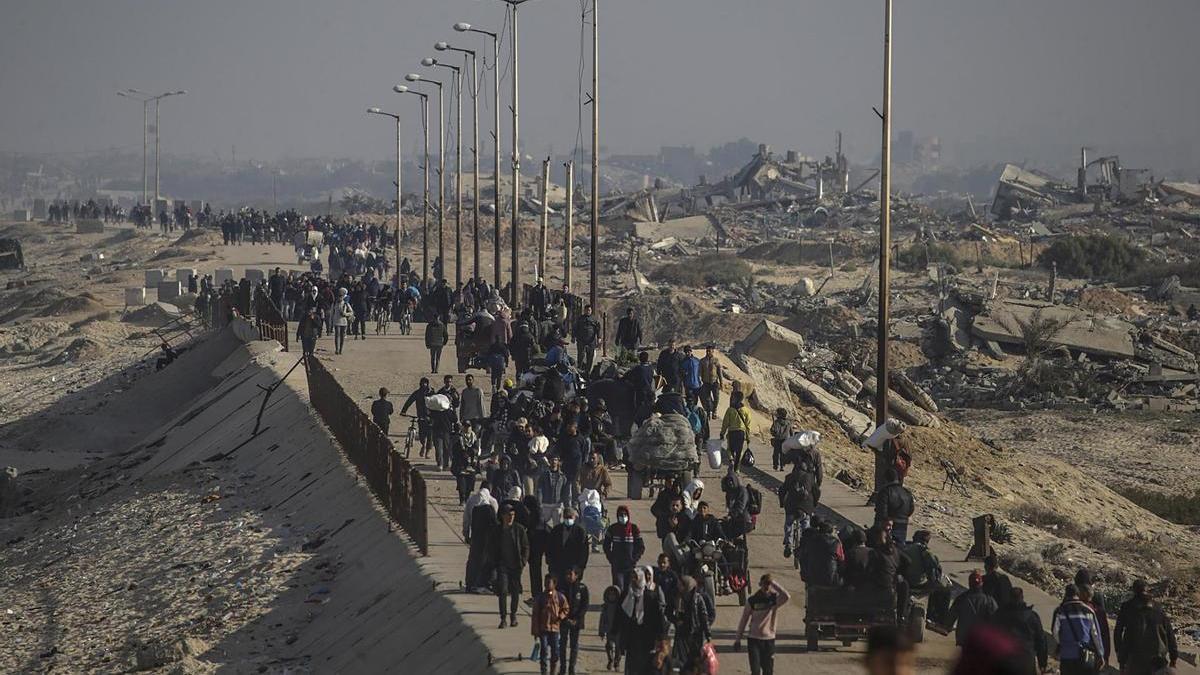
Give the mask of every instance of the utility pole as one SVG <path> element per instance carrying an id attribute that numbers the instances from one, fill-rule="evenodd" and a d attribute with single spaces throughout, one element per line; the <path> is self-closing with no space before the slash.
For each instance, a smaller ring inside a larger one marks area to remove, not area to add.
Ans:
<path id="1" fill-rule="evenodd" d="M 592 77 L 592 126 L 591 207 L 589 272 L 590 280 L 589 302 L 594 311 L 598 311 L 598 251 L 599 187 L 599 128 L 598 71 L 599 61 L 598 0 L 593 0 L 592 23 L 593 62 Z"/>
<path id="2" fill-rule="evenodd" d="M 429 130 L 429 100 L 427 95 L 422 95 L 422 118 L 424 137 L 423 191 L 424 191 L 422 223 L 423 227 L 422 248 L 422 272 L 421 283 L 426 284 L 429 279 L 429 213 L 430 209 L 429 198 L 430 183 L 429 176 L 430 149 Z"/>
<path id="3" fill-rule="evenodd" d="M 155 188 L 155 198 L 153 210 L 157 211 L 160 197 L 159 151 L 161 133 L 159 108 L 161 99 L 156 97 L 155 102 L 155 147 L 154 166 Z"/>
<path id="4" fill-rule="evenodd" d="M 882 119 L 882 143 L 880 179 L 879 295 L 878 304 L 875 420 L 877 425 L 884 424 L 888 415 L 889 376 L 888 341 L 889 336 L 890 272 L 890 180 L 891 146 L 892 78 L 892 54 L 893 0 L 885 0 L 884 57 L 884 89 Z M 875 485 L 875 491 L 879 490 L 881 486 Z"/>
<path id="5" fill-rule="evenodd" d="M 143 101 L 143 191 L 142 200 L 143 204 L 149 204 L 148 197 L 148 101 Z"/>
<path id="6" fill-rule="evenodd" d="M 401 241 L 403 229 L 402 220 L 402 161 L 401 128 L 400 116 L 396 117 L 396 159 L 397 163 L 396 176 L 396 213 L 395 246 L 395 272 L 399 284 L 399 273 L 401 262 Z"/>
<path id="7" fill-rule="evenodd" d="M 475 51 L 469 52 L 471 63 L 471 89 L 473 108 L 473 133 L 472 146 L 473 168 L 473 196 L 472 200 L 473 210 L 473 258 L 474 262 L 473 275 L 474 279 L 481 279 L 480 258 L 480 238 L 479 223 L 480 203 L 479 180 L 479 131 L 478 98 L 479 91 L 477 59 Z"/>
<path id="8" fill-rule="evenodd" d="M 438 136 L 439 146 L 438 189 L 439 196 L 438 207 L 438 256 L 441 269 L 441 278 L 445 279 L 446 267 L 444 241 L 445 207 L 445 125 L 443 88 L 440 83 L 438 87 L 439 97 L 438 103 L 439 123 L 439 132 Z"/>
<path id="9" fill-rule="evenodd" d="M 566 197 L 564 239 L 564 286 L 568 289 L 573 289 L 573 276 L 572 272 L 573 262 L 574 195 L 575 190 L 574 179 L 574 164 L 573 160 L 565 163 L 566 171 Z"/>
<path id="10" fill-rule="evenodd" d="M 462 250 L 461 227 L 462 205 L 462 79 L 461 70 L 455 69 L 453 73 L 452 85 L 456 104 L 456 206 L 455 228 L 456 246 L 456 252 L 455 271 L 456 289 L 462 286 Z"/>
<path id="11" fill-rule="evenodd" d="M 494 59 L 493 64 L 493 88 L 494 128 L 493 132 L 494 148 L 494 238 L 493 242 L 494 286 L 498 294 L 502 288 L 502 246 L 501 231 L 502 227 L 501 162 L 501 123 L 500 98 L 499 35 L 492 33 Z"/>
<path id="12" fill-rule="evenodd" d="M 548 192 L 549 188 L 549 170 L 550 158 L 548 157 L 543 161 L 541 181 L 541 215 L 537 277 L 547 278 L 546 267 L 547 239 L 548 234 L 549 214 Z"/>
<path id="13" fill-rule="evenodd" d="M 520 232 L 519 224 L 520 182 L 519 115 L 519 45 L 518 14 L 519 2 L 510 2 L 512 9 L 511 34 L 512 42 L 512 113 L 513 123 L 512 184 L 511 242 L 512 288 L 510 301 L 513 308 L 517 308 L 521 297 L 521 281 L 519 260 Z"/>

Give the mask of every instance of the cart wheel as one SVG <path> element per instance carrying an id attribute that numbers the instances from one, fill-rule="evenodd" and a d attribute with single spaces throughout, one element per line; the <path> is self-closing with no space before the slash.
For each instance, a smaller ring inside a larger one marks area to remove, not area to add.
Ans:
<path id="1" fill-rule="evenodd" d="M 627 495 L 630 500 L 641 500 L 642 496 L 644 477 L 640 471 L 631 468 L 627 475 Z"/>
<path id="2" fill-rule="evenodd" d="M 919 643 L 923 642 L 926 618 L 926 610 L 922 607 L 914 605 L 910 611 L 907 629 L 911 640 L 915 643 Z"/>
<path id="3" fill-rule="evenodd" d="M 817 627 L 813 625 L 808 625 L 806 629 L 807 651 L 812 652 L 817 652 L 819 648 L 819 636 Z"/>

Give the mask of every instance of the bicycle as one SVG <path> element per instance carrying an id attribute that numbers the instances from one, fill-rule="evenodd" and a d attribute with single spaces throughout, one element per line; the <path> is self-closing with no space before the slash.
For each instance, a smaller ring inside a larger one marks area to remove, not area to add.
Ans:
<path id="1" fill-rule="evenodd" d="M 378 306 L 374 308 L 375 322 L 376 320 L 375 331 L 376 335 L 386 335 L 389 327 L 388 308 L 383 306 Z"/>
<path id="2" fill-rule="evenodd" d="M 406 433 L 404 444 L 404 458 L 409 459 L 413 445 L 419 442 L 418 420 L 416 416 L 405 415 L 411 419 L 409 428 Z"/>
<path id="3" fill-rule="evenodd" d="M 411 333 L 412 325 L 412 307 L 407 303 L 402 306 L 398 323 L 399 323 L 400 333 L 403 335 L 408 335 Z"/>

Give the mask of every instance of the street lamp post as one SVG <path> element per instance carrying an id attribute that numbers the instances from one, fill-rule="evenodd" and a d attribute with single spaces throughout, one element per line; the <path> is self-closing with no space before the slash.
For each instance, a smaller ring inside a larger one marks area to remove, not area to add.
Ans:
<path id="1" fill-rule="evenodd" d="M 499 103 L 500 87 L 500 70 L 498 65 L 499 55 L 499 38 L 498 33 L 477 28 L 468 23 L 456 23 L 454 29 L 459 32 L 473 32 L 485 35 L 492 39 L 493 47 L 493 92 L 494 126 L 493 131 L 494 153 L 494 285 L 498 292 L 502 285 L 501 265 L 501 203 L 502 199 L 500 181 L 501 162 L 500 133 L 501 116 Z"/>
<path id="2" fill-rule="evenodd" d="M 594 311 L 598 311 L 598 266 L 597 257 L 598 253 L 599 183 L 599 112 L 598 89 L 599 44 L 598 19 L 598 0 L 593 0 L 592 24 L 593 28 L 592 40 L 593 44 L 592 101 L 592 153 L 590 245 L 589 301 Z"/>
<path id="3" fill-rule="evenodd" d="M 470 90 L 472 101 L 473 136 L 471 149 L 473 162 L 472 180 L 473 182 L 472 217 L 473 257 L 473 278 L 481 279 L 480 260 L 479 219 L 480 206 L 479 197 L 479 156 L 478 152 L 479 134 L 478 98 L 479 91 L 477 57 L 475 50 L 454 47 L 445 42 L 440 42 L 435 45 L 435 49 L 462 52 L 470 59 Z"/>
<path id="4" fill-rule="evenodd" d="M 445 206 L 444 170 L 445 166 L 444 110 L 443 83 L 426 78 L 416 73 L 406 74 L 406 80 L 412 82 L 425 82 L 436 85 L 438 90 L 439 138 L 438 197 L 438 257 L 441 265 L 442 279 L 445 275 L 444 240 Z"/>
<path id="5" fill-rule="evenodd" d="M 143 181 L 142 204 L 148 203 L 148 106 L 150 99 L 142 97 L 130 90 L 118 91 L 117 95 L 143 103 Z"/>
<path id="6" fill-rule="evenodd" d="M 461 228 L 462 196 L 462 175 L 461 171 L 462 149 L 462 71 L 461 67 L 442 63 L 433 58 L 424 58 L 421 64 L 427 67 L 443 67 L 452 70 L 452 93 L 455 104 L 456 125 L 455 129 L 456 143 L 456 159 L 455 190 L 456 200 L 455 223 L 455 249 L 456 253 L 455 270 L 456 289 L 462 286 L 462 251 Z"/>
<path id="7" fill-rule="evenodd" d="M 876 424 L 880 425 L 886 422 L 888 411 L 889 383 L 888 335 L 890 279 L 890 195 L 892 80 L 892 47 L 891 36 L 893 23 L 892 0 L 885 0 L 884 55 L 884 82 L 883 109 L 880 115 L 882 123 L 882 142 L 880 180 L 880 238 L 879 261 L 879 298 L 878 303 L 875 418 Z M 877 483 L 874 487 L 877 494 L 882 486 Z"/>
<path id="8" fill-rule="evenodd" d="M 422 123 L 424 134 L 424 153 L 423 170 L 424 188 L 422 216 L 422 282 L 428 281 L 429 271 L 429 224 L 428 220 L 429 210 L 429 144 L 428 95 L 423 92 L 413 90 L 403 85 L 397 85 L 392 88 L 397 93 L 410 93 L 422 98 Z"/>
<path id="9" fill-rule="evenodd" d="M 381 115 L 392 118 L 396 124 L 396 159 L 397 163 L 396 176 L 396 216 L 397 220 L 396 231 L 396 242 L 395 247 L 397 276 L 399 271 L 401 257 L 400 252 L 401 223 L 402 175 L 401 144 L 401 119 L 399 115 L 385 112 L 379 108 L 374 107 L 367 110 L 369 114 Z"/>

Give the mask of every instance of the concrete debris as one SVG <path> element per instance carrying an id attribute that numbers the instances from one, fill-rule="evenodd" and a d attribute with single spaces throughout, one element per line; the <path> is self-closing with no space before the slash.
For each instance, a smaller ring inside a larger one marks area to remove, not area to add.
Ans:
<path id="1" fill-rule="evenodd" d="M 889 396 L 888 405 L 889 413 L 907 423 L 922 427 L 937 428 L 941 426 L 940 420 L 934 415 L 910 402 L 894 389 L 892 389 L 893 396 Z M 877 383 L 874 376 L 869 376 L 863 380 L 863 393 L 873 398 L 877 390 Z"/>
<path id="2" fill-rule="evenodd" d="M 1042 324 L 1050 334 L 1045 340 L 1048 344 L 1099 356 L 1126 358 L 1134 358 L 1133 325 L 1112 317 L 1096 317 L 1075 308 L 1037 301 L 1011 300 L 998 303 L 990 308 L 986 314 L 977 315 L 972 324 L 972 333 L 982 339 L 1025 347 L 1029 332 Z"/>
<path id="3" fill-rule="evenodd" d="M 786 365 L 799 355 L 804 346 L 804 339 L 800 334 L 768 320 L 764 319 L 740 342 L 735 347 L 735 352 L 739 352 L 774 365 Z"/>

